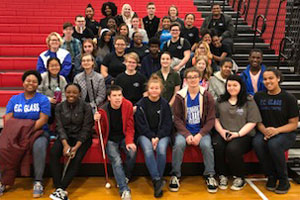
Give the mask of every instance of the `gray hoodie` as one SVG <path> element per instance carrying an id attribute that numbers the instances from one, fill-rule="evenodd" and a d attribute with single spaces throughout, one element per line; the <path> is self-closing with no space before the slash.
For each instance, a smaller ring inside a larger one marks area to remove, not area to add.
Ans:
<path id="1" fill-rule="evenodd" d="M 209 87 L 208 91 L 210 92 L 214 99 L 216 101 L 220 96 L 221 95 L 225 93 L 225 87 L 226 79 L 225 79 L 221 76 L 221 72 L 219 71 L 213 74 L 215 75 L 211 77 L 209 81 Z"/>

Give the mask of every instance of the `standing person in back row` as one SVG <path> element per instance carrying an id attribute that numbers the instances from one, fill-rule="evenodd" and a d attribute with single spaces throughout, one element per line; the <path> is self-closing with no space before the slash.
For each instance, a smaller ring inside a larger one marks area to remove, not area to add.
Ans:
<path id="1" fill-rule="evenodd" d="M 221 6 L 218 4 L 214 3 L 212 6 L 211 14 L 206 17 L 200 29 L 200 32 L 204 31 L 204 29 L 215 30 L 216 32 L 223 44 L 226 44 L 232 48 L 233 46 L 233 42 L 234 30 L 233 23 L 231 17 L 223 13 L 222 12 Z"/>
<path id="2" fill-rule="evenodd" d="M 214 177 L 215 173 L 214 166 L 214 154 L 212 145 L 210 132 L 214 125 L 215 119 L 215 107 L 213 98 L 208 91 L 199 85 L 200 78 L 201 74 L 200 71 L 194 68 L 190 68 L 185 71 L 184 76 L 188 86 L 177 92 L 173 106 L 174 120 L 174 125 L 177 131 L 175 138 L 175 142 L 172 153 L 172 169 L 171 174 L 172 176 L 170 180 L 169 187 L 170 191 L 178 191 L 180 186 L 179 182 L 181 175 L 181 166 L 186 145 L 190 145 L 199 147 L 203 155 L 205 169 L 204 171 L 204 175 L 206 182 L 208 192 L 213 193 L 217 192 L 218 184 Z"/>
<path id="3" fill-rule="evenodd" d="M 149 2 L 147 5 L 147 16 L 145 16 L 142 20 L 142 26 L 146 31 L 149 39 L 155 36 L 155 35 L 158 30 L 160 22 L 160 18 L 159 18 L 156 16 L 155 15 L 156 7 L 154 3 L 153 2 Z"/>
<path id="4" fill-rule="evenodd" d="M 241 73 L 241 76 L 246 85 L 247 93 L 253 96 L 257 92 L 261 91 L 265 91 L 266 89 L 265 85 L 263 83 L 263 74 L 266 68 L 262 63 L 263 58 L 263 54 L 261 50 L 259 49 L 252 49 L 249 54 L 249 64 L 245 70 Z"/>
<path id="5" fill-rule="evenodd" d="M 86 22 L 85 17 L 81 15 L 77 15 L 75 18 L 75 25 L 73 35 L 72 35 L 73 37 L 79 39 L 82 44 L 84 40 L 89 38 L 92 39 L 94 38 L 94 34 L 90 28 L 86 27 Z"/>
<path id="6" fill-rule="evenodd" d="M 295 97 L 282 89 L 279 84 L 282 79 L 281 72 L 275 69 L 267 68 L 263 74 L 263 81 L 266 87 L 267 91 L 262 91 L 255 94 L 254 98 L 259 108 L 262 118 L 262 122 L 257 125 L 258 131 L 259 131 L 253 139 L 253 145 L 263 170 L 268 179 L 265 186 L 267 190 L 272 191 L 278 194 L 286 194 L 290 188 L 290 184 L 288 178 L 287 166 L 285 157 L 285 153 L 295 143 L 299 118 L 299 111 L 297 101 Z"/>

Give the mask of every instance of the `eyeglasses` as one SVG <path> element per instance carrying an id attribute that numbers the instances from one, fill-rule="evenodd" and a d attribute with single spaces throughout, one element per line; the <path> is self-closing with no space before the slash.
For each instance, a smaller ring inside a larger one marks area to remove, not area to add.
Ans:
<path id="1" fill-rule="evenodd" d="M 82 59 L 82 62 L 91 62 L 93 60 L 91 59 Z"/>
<path id="2" fill-rule="evenodd" d="M 181 30 L 177 29 L 173 30 L 175 29 L 170 30 L 173 32 L 179 32 Z"/>
<path id="3" fill-rule="evenodd" d="M 187 76 L 186 79 L 190 80 L 197 79 L 200 77 L 198 76 Z"/>
<path id="4" fill-rule="evenodd" d="M 126 44 L 119 44 L 117 43 L 114 45 L 119 46 L 126 46 Z"/>
<path id="5" fill-rule="evenodd" d="M 50 41 L 53 41 L 56 42 L 60 40 L 56 39 L 50 39 Z"/>

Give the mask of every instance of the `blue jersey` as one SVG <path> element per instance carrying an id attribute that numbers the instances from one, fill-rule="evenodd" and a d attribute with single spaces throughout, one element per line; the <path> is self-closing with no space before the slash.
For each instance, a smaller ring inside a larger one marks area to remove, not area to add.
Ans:
<path id="1" fill-rule="evenodd" d="M 169 30 L 162 30 L 161 37 L 160 35 L 160 40 L 161 46 L 160 44 L 160 49 L 163 50 L 164 44 L 169 40 L 173 37 L 172 36 Z"/>
<path id="2" fill-rule="evenodd" d="M 15 118 L 22 119 L 28 119 L 37 120 L 40 118 L 40 114 L 41 112 L 49 116 L 51 116 L 51 107 L 50 102 L 46 96 L 40 93 L 35 93 L 34 97 L 30 99 L 25 99 L 24 93 L 23 93 L 16 95 L 12 96 L 8 103 L 6 107 L 6 114 L 11 113 L 13 113 L 13 117 Z M 47 124 L 43 125 L 43 130 L 47 130 Z"/>
<path id="3" fill-rule="evenodd" d="M 199 99 L 200 91 L 193 100 L 191 98 L 189 92 L 187 94 L 187 115 L 186 128 L 194 135 L 200 132 L 200 106 Z"/>

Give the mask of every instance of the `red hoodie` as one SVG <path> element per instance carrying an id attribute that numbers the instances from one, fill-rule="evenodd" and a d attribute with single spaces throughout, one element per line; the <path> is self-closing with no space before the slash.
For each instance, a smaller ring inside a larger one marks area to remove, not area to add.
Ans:
<path id="1" fill-rule="evenodd" d="M 122 114 L 123 132 L 125 136 L 125 141 L 126 145 L 134 143 L 134 132 L 135 134 L 134 126 L 133 111 L 133 107 L 132 103 L 124 98 L 122 100 L 121 110 Z M 106 144 L 108 139 L 109 131 L 109 125 L 108 110 L 108 106 L 109 102 L 105 104 L 97 111 L 99 112 L 101 116 L 100 121 L 102 134 L 103 136 L 105 146 Z M 96 130 L 97 134 L 99 134 L 98 126 L 98 122 L 97 121 L 95 122 Z"/>

